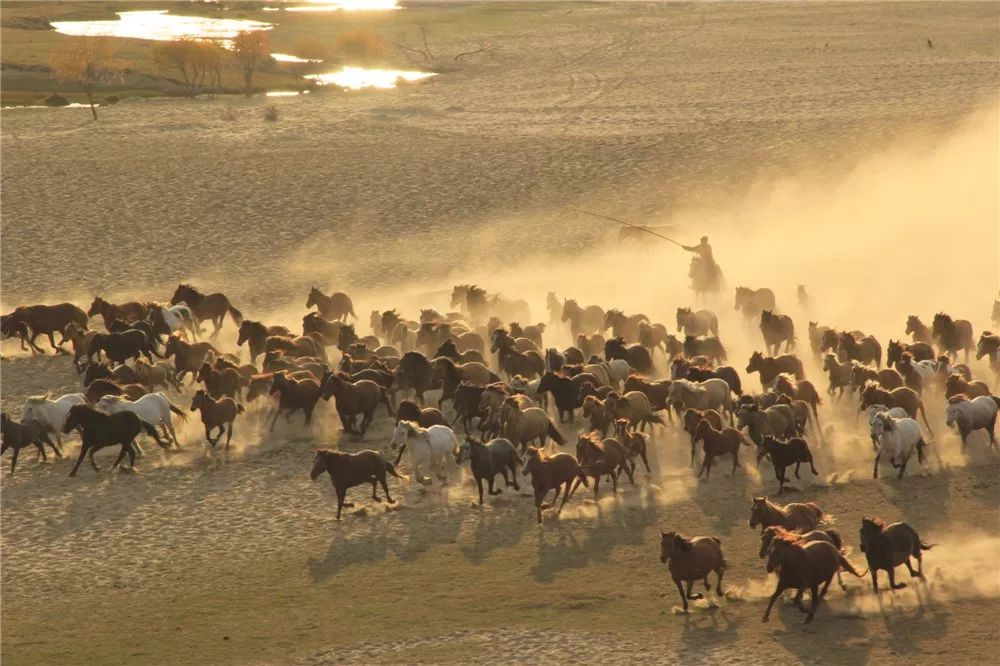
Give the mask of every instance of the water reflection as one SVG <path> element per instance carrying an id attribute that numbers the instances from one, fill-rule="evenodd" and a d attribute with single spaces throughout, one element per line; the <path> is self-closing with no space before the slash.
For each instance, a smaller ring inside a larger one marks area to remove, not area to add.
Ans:
<path id="1" fill-rule="evenodd" d="M 277 11 L 282 10 L 292 12 L 353 11 L 374 11 L 395 10 L 401 8 L 397 0 L 304 0 L 304 4 L 298 4 L 281 7 L 266 7 L 263 11 Z"/>
<path id="2" fill-rule="evenodd" d="M 270 53 L 271 57 L 278 62 L 299 63 L 316 63 L 323 61 L 319 59 L 313 59 L 301 58 L 293 55 L 280 53 Z"/>
<path id="3" fill-rule="evenodd" d="M 167 10 L 139 11 L 117 12 L 119 20 L 69 21 L 51 22 L 55 31 L 62 34 L 77 36 L 94 36 L 130 38 L 165 41 L 187 38 L 230 40 L 240 31 L 272 29 L 273 25 L 269 23 L 245 19 L 225 19 L 175 15 L 169 14 Z"/>
<path id="4" fill-rule="evenodd" d="M 320 74 L 311 74 L 306 77 L 314 80 L 321 85 L 330 84 L 354 90 L 370 87 L 384 89 L 394 88 L 400 80 L 407 82 L 411 82 L 433 77 L 434 73 L 416 71 L 372 69 L 344 66 L 340 71 Z"/>

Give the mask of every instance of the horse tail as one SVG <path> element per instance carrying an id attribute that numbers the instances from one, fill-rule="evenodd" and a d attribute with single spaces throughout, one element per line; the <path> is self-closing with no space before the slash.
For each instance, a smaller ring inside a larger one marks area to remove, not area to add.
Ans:
<path id="1" fill-rule="evenodd" d="M 997 405 L 998 409 L 1000 409 L 1000 396 L 991 395 L 990 397 L 992 398 Z"/>
<path id="2" fill-rule="evenodd" d="M 922 437 L 917 441 L 916 447 L 918 460 L 919 464 L 923 465 L 926 464 L 926 459 L 925 450 L 926 446 L 927 446 Z"/>
<path id="3" fill-rule="evenodd" d="M 558 445 L 563 446 L 566 442 L 564 438 L 552 422 L 551 420 L 548 421 L 547 432 L 548 436 L 552 438 Z"/>
<path id="4" fill-rule="evenodd" d="M 230 304 L 227 308 L 229 314 L 237 326 L 242 325 L 243 319 L 243 314 L 236 308 L 231 305 Z"/>
<path id="5" fill-rule="evenodd" d="M 808 507 L 815 513 L 817 518 L 820 523 L 824 523 L 828 521 L 831 517 L 823 511 L 821 507 L 814 502 L 808 502 L 804 505 Z"/>
<path id="6" fill-rule="evenodd" d="M 664 425 L 664 422 L 661 416 L 658 413 L 650 411 L 643 419 L 648 423 Z"/>
<path id="7" fill-rule="evenodd" d="M 401 475 L 396 469 L 395 465 L 391 462 L 385 461 L 386 472 L 399 479 L 403 480 L 407 480 L 410 478 L 406 475 Z"/>
<path id="8" fill-rule="evenodd" d="M 189 415 L 176 405 L 168 401 L 169 411 L 176 414 L 181 421 L 187 421 Z"/>
<path id="9" fill-rule="evenodd" d="M 918 539 L 917 544 L 917 548 L 914 550 L 930 550 L 938 544 L 929 544 L 923 541 Z"/>
<path id="10" fill-rule="evenodd" d="M 827 529 L 823 531 L 829 536 L 831 542 L 839 551 L 843 551 L 843 542 L 842 537 L 839 531 L 835 529 Z"/>
<path id="11" fill-rule="evenodd" d="M 839 566 L 844 570 L 854 575 L 860 579 L 868 574 L 869 570 L 867 569 L 863 572 L 859 572 L 846 558 L 844 555 L 838 552 Z"/>

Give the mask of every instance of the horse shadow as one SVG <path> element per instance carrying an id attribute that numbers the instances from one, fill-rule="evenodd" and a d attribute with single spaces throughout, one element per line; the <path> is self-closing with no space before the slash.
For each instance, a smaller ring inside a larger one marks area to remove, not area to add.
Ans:
<path id="1" fill-rule="evenodd" d="M 907 608 L 899 609 L 887 608 L 886 601 L 891 600 L 890 591 L 876 596 L 879 607 L 879 614 L 885 626 L 890 646 L 895 655 L 921 654 L 920 640 L 939 639 L 947 635 L 950 614 L 943 605 L 934 601 L 932 592 L 923 581 L 913 580 L 910 587 L 915 592 L 917 600 L 917 609 Z"/>
<path id="2" fill-rule="evenodd" d="M 775 621 L 776 614 L 785 627 L 772 633 L 773 638 L 778 642 L 791 654 L 797 657 L 792 660 L 801 663 L 822 663 L 830 659 L 829 646 L 828 641 L 818 641 L 815 636 L 823 631 L 821 624 L 834 621 L 829 605 L 821 603 L 812 624 L 804 624 L 805 614 L 793 604 L 781 603 L 772 610 L 771 623 Z M 861 665 L 870 663 L 870 648 L 864 620 L 850 618 L 835 625 L 837 647 L 836 660 L 838 664 Z"/>
<path id="3" fill-rule="evenodd" d="M 476 564 L 482 563 L 492 551 L 506 547 L 512 547 L 519 543 L 531 524 L 529 520 L 533 506 L 528 502 L 500 500 L 500 495 L 490 506 L 478 507 L 478 514 L 473 531 L 471 544 L 460 545 L 460 551 L 469 562 Z"/>
<path id="4" fill-rule="evenodd" d="M 739 628 L 743 621 L 735 614 L 720 606 L 705 612 L 690 612 L 684 615 L 684 623 L 681 629 L 682 647 L 675 656 L 680 664 L 703 664 L 707 662 L 725 661 L 732 657 L 732 650 L 730 646 L 740 638 Z M 688 651 L 694 649 L 693 653 Z"/>
<path id="5" fill-rule="evenodd" d="M 699 481 L 695 487 L 693 499 L 704 515 L 712 517 L 712 535 L 731 535 L 735 527 L 743 528 L 743 520 L 733 520 L 742 516 L 749 517 L 749 503 L 745 495 L 746 485 L 750 480 L 742 470 L 738 468 L 735 477 L 720 475 L 716 478 L 708 481 Z"/>

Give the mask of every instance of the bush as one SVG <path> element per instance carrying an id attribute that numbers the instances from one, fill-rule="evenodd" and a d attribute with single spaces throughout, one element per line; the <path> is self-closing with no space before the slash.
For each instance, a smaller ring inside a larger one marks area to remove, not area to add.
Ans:
<path id="1" fill-rule="evenodd" d="M 265 121 L 274 122 L 278 120 L 279 116 L 279 112 L 277 106 L 273 105 L 270 105 L 264 108 L 264 114 L 263 114 Z"/>
<path id="2" fill-rule="evenodd" d="M 387 43 L 379 36 L 371 30 L 366 28 L 360 28 L 340 34 L 336 38 L 333 50 L 342 59 L 355 62 L 361 62 L 379 59 L 385 57 L 388 52 Z"/>
<path id="3" fill-rule="evenodd" d="M 52 107 L 58 107 L 67 106 L 70 104 L 70 100 L 56 93 L 54 93 L 44 98 L 43 103 L 44 105 Z"/>
<path id="4" fill-rule="evenodd" d="M 237 116 L 235 110 L 232 106 L 228 106 L 223 109 L 221 116 L 222 120 L 230 122 L 233 122 L 237 120 Z"/>
<path id="5" fill-rule="evenodd" d="M 110 95 L 105 97 L 103 101 L 103 105 L 112 105 L 116 104 L 121 101 L 121 97 L 114 95 Z"/>

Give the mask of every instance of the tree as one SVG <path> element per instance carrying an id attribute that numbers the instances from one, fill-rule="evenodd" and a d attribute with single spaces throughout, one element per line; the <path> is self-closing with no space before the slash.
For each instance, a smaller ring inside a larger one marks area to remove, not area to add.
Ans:
<path id="1" fill-rule="evenodd" d="M 253 75 L 258 66 L 269 56 L 270 52 L 269 40 L 266 31 L 256 30 L 258 31 L 244 31 L 237 34 L 232 41 L 232 49 L 235 57 L 243 73 L 247 98 L 253 95 Z"/>
<path id="2" fill-rule="evenodd" d="M 194 90 L 197 84 L 196 61 L 198 55 L 199 43 L 189 37 L 176 40 L 157 44 L 153 49 L 153 59 L 158 69 L 165 72 L 175 70 L 181 75 L 189 94 L 194 94 Z"/>
<path id="3" fill-rule="evenodd" d="M 82 86 L 86 94 L 94 120 L 98 118 L 93 98 L 93 87 L 121 78 L 125 68 L 123 62 L 117 56 L 117 52 L 110 39 L 103 37 L 90 37 L 82 36 L 74 38 L 65 45 L 53 51 L 50 57 L 50 65 L 53 71 L 53 77 L 60 81 L 76 83 Z"/>
<path id="4" fill-rule="evenodd" d="M 335 53 L 344 60 L 355 62 L 367 62 L 384 58 L 388 51 L 387 43 L 379 36 L 368 28 L 360 28 L 342 33 L 336 37 L 333 49 Z"/>

